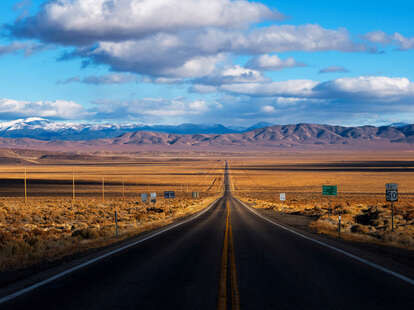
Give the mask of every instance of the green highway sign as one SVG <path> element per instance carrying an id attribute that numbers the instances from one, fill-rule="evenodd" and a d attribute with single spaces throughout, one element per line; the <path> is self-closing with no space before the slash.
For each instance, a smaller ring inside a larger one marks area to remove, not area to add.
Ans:
<path id="1" fill-rule="evenodd" d="M 327 196 L 337 196 L 337 186 L 335 185 L 323 185 L 322 188 L 322 195 Z"/>

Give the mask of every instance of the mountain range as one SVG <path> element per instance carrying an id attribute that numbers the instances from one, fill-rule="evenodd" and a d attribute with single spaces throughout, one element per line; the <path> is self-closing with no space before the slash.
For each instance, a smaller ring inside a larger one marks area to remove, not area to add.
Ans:
<path id="1" fill-rule="evenodd" d="M 51 140 L 47 141 L 27 138 L 0 138 L 0 148 L 28 149 L 71 152 L 77 152 L 81 151 L 90 152 L 104 151 L 115 152 L 166 151 L 263 151 L 282 149 L 341 150 L 414 150 L 414 125 L 392 126 L 384 126 L 380 127 L 370 126 L 349 127 L 313 124 L 297 124 L 295 125 L 277 125 L 255 129 L 240 133 L 210 134 L 178 134 L 144 131 L 128 132 L 114 138 L 72 141 L 58 140 Z"/>
<path id="2" fill-rule="evenodd" d="M 217 134 L 240 133 L 272 125 L 273 124 L 262 122 L 258 123 L 250 127 L 227 127 L 220 124 L 207 125 L 191 124 L 188 123 L 179 125 L 159 125 L 129 124 L 99 124 L 77 123 L 58 122 L 40 118 L 28 118 L 26 119 L 21 119 L 5 122 L 0 122 L 0 137 L 7 138 L 28 138 L 48 141 L 55 140 L 66 140 L 70 141 L 81 140 L 88 140 L 108 138 L 114 138 L 126 133 L 131 132 L 143 131 L 160 132 L 174 134 Z"/>

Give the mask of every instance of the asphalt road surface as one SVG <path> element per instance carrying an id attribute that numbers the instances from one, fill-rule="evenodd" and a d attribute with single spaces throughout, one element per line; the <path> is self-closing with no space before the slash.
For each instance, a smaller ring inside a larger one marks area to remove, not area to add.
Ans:
<path id="1" fill-rule="evenodd" d="M 226 173 L 225 194 L 207 212 L 193 220 L 115 255 L 111 256 L 0 305 L 0 309 L 288 309 L 411 309 L 414 305 L 414 286 L 389 274 L 276 226 L 255 215 L 233 197 L 230 192 L 228 178 Z"/>

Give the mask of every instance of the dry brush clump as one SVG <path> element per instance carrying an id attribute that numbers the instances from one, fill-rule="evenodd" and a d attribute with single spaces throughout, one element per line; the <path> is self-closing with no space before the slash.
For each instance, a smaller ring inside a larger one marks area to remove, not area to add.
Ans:
<path id="1" fill-rule="evenodd" d="M 69 199 L 41 198 L 30 199 L 27 204 L 17 199 L 0 199 L 0 270 L 7 270 L 20 268 L 41 262 L 55 260 L 71 254 L 106 245 L 134 235 L 138 233 L 168 224 L 179 218 L 199 211 L 205 207 L 217 197 L 217 193 L 203 193 L 203 199 L 194 200 L 181 194 L 175 199 L 159 199 L 155 205 L 142 203 L 139 199 L 114 199 L 104 201 L 90 198 L 78 199 L 73 202 Z M 115 230 L 114 215 L 116 209 L 118 213 L 119 238 L 115 238 Z"/>
<path id="2" fill-rule="evenodd" d="M 261 193 L 239 193 L 238 197 L 252 206 L 256 208 L 269 209 L 279 212 L 296 215 L 304 215 L 314 218 L 309 227 L 316 232 L 336 236 L 338 229 L 338 216 L 341 215 L 341 237 L 351 240 L 369 242 L 373 242 L 407 248 L 414 249 L 414 197 L 406 195 L 401 197 L 401 202 L 395 204 L 394 223 L 394 232 L 392 229 L 391 209 L 390 205 L 384 202 L 384 198 L 380 195 L 344 194 L 337 198 L 324 198 L 321 194 L 313 193 L 288 193 L 288 197 L 296 197 L 287 200 L 286 202 L 280 202 L 279 197 L 274 194 L 259 192 Z"/>

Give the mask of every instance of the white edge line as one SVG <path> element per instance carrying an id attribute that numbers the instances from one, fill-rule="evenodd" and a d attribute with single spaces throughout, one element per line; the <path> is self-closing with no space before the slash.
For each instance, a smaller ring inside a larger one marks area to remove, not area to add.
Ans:
<path id="1" fill-rule="evenodd" d="M 76 266 L 70 268 L 55 275 L 51 277 L 31 285 L 23 289 L 17 291 L 9 295 L 0 298 L 0 305 L 6 302 L 14 299 L 20 296 L 44 285 L 54 281 L 65 276 L 66 275 L 83 268 L 96 262 L 132 247 L 137 245 L 145 241 L 153 238 L 163 233 L 194 220 L 202 215 L 211 209 L 222 197 L 219 197 L 206 208 L 197 214 L 184 221 L 180 222 L 156 232 L 150 234 L 142 239 L 133 242 L 116 249 L 87 261 Z"/>
<path id="2" fill-rule="evenodd" d="M 255 215 L 272 224 L 303 238 L 323 246 L 340 253 L 362 263 L 379 270 L 395 277 L 409 284 L 414 285 L 414 280 L 410 278 L 399 273 L 393 271 L 377 264 L 369 261 L 365 259 L 333 246 L 321 241 L 314 239 L 282 225 L 275 222 L 262 215 L 248 206 L 240 200 L 236 198 L 242 205 Z"/>

